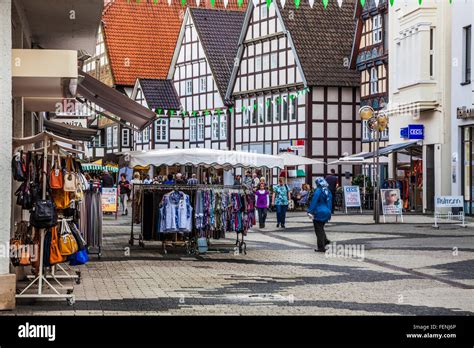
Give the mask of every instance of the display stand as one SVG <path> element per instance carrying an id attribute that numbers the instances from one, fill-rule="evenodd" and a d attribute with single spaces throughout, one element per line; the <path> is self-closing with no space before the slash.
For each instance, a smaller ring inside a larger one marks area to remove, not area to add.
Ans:
<path id="1" fill-rule="evenodd" d="M 156 191 L 166 191 L 179 190 L 187 192 L 193 192 L 206 189 L 214 189 L 227 190 L 231 193 L 242 192 L 242 191 L 246 192 L 246 188 L 244 187 L 238 189 L 234 186 L 230 185 L 177 185 L 151 184 L 134 184 L 132 190 L 133 190 L 132 201 L 132 210 L 131 233 L 129 241 L 129 245 L 133 246 L 135 241 L 138 241 L 138 245 L 143 248 L 145 247 L 143 225 L 143 221 L 140 221 L 140 232 L 137 239 L 134 234 L 135 198 L 136 200 L 137 191 L 141 198 L 141 208 L 143 212 L 144 202 L 143 195 L 145 190 Z M 190 255 L 200 254 L 199 253 L 197 241 L 197 237 L 192 237 L 191 232 L 184 234 L 184 241 L 162 241 L 162 247 L 163 253 L 167 254 L 167 246 L 181 246 L 185 247 L 186 253 Z M 239 253 L 247 254 L 246 249 L 246 244 L 244 238 L 244 233 L 235 231 L 237 235 L 235 244 L 239 249 Z"/>
<path id="2" fill-rule="evenodd" d="M 452 222 L 457 221 L 462 222 L 460 226 L 466 228 L 467 226 L 465 223 L 465 215 L 463 210 L 464 206 L 464 196 L 435 196 L 435 204 L 434 223 L 433 227 L 439 229 L 439 222 Z M 459 209 L 460 211 L 456 213 L 452 212 L 453 207 L 455 209 Z"/>
<path id="3" fill-rule="evenodd" d="M 47 276 L 44 271 L 43 259 L 44 251 L 45 229 L 40 229 L 40 245 L 39 264 L 40 262 L 38 273 L 34 278 L 20 293 L 16 295 L 16 298 L 65 298 L 70 306 L 75 303 L 75 296 L 72 294 L 73 288 L 68 288 L 63 285 L 53 271 L 49 278 L 54 280 L 62 290 L 66 290 L 67 294 L 60 293 L 59 290 L 50 283 Z M 20 139 L 13 139 L 13 141 L 20 145 L 33 144 L 42 140 L 43 142 L 44 159 L 43 164 L 43 173 L 47 173 L 48 151 L 48 143 L 51 138 L 52 141 L 57 140 L 73 145 L 80 146 L 83 144 L 64 138 L 60 137 L 48 132 L 43 132 L 42 134 L 28 138 Z M 42 199 L 46 199 L 47 183 L 47 175 L 43 175 L 42 190 Z M 38 284 L 37 291 L 33 293 L 28 293 L 28 291 L 34 284 Z M 54 293 L 46 293 L 44 287 L 45 284 Z M 68 151 L 68 148 L 60 147 Z M 42 139 L 38 136 L 42 135 Z"/>

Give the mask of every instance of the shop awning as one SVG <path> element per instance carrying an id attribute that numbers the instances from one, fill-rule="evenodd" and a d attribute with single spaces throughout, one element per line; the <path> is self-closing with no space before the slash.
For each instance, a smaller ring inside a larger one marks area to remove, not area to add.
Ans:
<path id="1" fill-rule="evenodd" d="M 421 150 L 419 149 L 423 142 L 419 140 L 412 140 L 406 142 L 395 144 L 389 145 L 380 149 L 379 152 L 380 157 L 380 161 L 382 161 L 383 156 L 387 156 L 392 153 L 397 152 L 408 154 L 412 153 L 412 154 L 417 156 L 421 155 Z M 355 158 L 359 158 L 363 160 L 371 160 L 375 155 L 375 151 L 371 152 L 364 152 L 345 157 L 348 163 L 348 164 L 357 162 Z M 341 164 L 336 161 L 328 164 Z M 340 162 L 343 159 L 339 159 Z M 353 161 L 350 160 L 353 159 Z"/>
<path id="2" fill-rule="evenodd" d="M 165 165 L 169 166 L 178 165 L 188 165 L 229 169 L 232 168 L 258 168 L 262 167 L 271 168 L 284 168 L 284 162 L 283 157 L 238 151 L 231 151 L 200 148 L 192 148 L 190 149 L 166 149 L 130 152 L 125 155 L 130 167 L 152 165 L 156 166 Z"/>
<path id="3" fill-rule="evenodd" d="M 154 120 L 156 116 L 154 112 L 148 109 L 114 89 L 104 84 L 81 70 L 78 75 L 85 77 L 78 86 L 78 94 L 100 107 L 106 110 L 119 118 L 123 121 L 127 121 L 139 129 L 142 130 Z"/>
<path id="4" fill-rule="evenodd" d="M 114 173 L 119 171 L 118 167 L 112 166 L 104 166 L 92 163 L 82 163 L 81 166 L 84 171 L 102 171 L 106 170 Z"/>
<path id="5" fill-rule="evenodd" d="M 355 155 L 339 158 L 338 160 L 328 163 L 328 165 L 363 165 L 367 164 L 370 165 L 374 163 L 373 157 L 371 158 L 366 158 L 362 156 L 364 155 L 359 154 L 355 154 Z M 389 163 L 389 159 L 385 156 L 380 156 L 379 159 L 379 163 L 382 164 L 387 164 Z M 363 154 L 367 154 L 369 153 L 365 153 Z"/>
<path id="6" fill-rule="evenodd" d="M 63 123 L 56 122 L 44 119 L 43 123 L 45 130 L 53 132 L 58 135 L 74 140 L 81 141 L 91 141 L 97 134 L 97 130 L 93 129 L 85 128 L 67 124 Z"/>

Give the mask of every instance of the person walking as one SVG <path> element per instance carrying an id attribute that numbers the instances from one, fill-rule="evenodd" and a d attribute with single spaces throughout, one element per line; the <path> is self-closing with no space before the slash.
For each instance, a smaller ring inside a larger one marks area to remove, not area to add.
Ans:
<path id="1" fill-rule="evenodd" d="M 330 242 L 327 238 L 324 228 L 325 224 L 331 219 L 332 195 L 328 187 L 328 183 L 323 177 L 318 177 L 315 182 L 317 187 L 315 191 L 307 212 L 311 218 L 312 216 L 315 233 L 317 238 L 317 247 L 316 252 L 326 252 L 326 245 L 330 244 Z"/>
<path id="2" fill-rule="evenodd" d="M 127 205 L 128 201 L 128 197 L 130 190 L 130 184 L 128 180 L 126 178 L 126 174 L 122 172 L 121 176 L 121 180 L 119 182 L 119 188 L 120 202 L 122 209 L 122 216 L 127 215 L 128 215 L 128 209 Z"/>
<path id="3" fill-rule="evenodd" d="M 277 222 L 277 227 L 285 228 L 286 213 L 287 211 L 291 193 L 288 187 L 288 185 L 284 184 L 284 178 L 280 176 L 279 180 L 279 184 L 274 186 L 273 189 L 272 202 L 272 206 L 276 206 Z"/>
<path id="4" fill-rule="evenodd" d="M 332 195 L 331 215 L 332 214 L 334 214 L 335 208 L 335 200 L 336 192 L 338 185 L 338 178 L 335 174 L 335 170 L 331 168 L 330 172 L 331 174 L 327 176 L 325 180 L 328 184 L 328 188 Z"/>
<path id="5" fill-rule="evenodd" d="M 265 183 L 260 183 L 259 188 L 255 193 L 256 197 L 256 207 L 258 211 L 259 225 L 260 229 L 265 228 L 265 222 L 267 215 L 267 210 L 269 206 L 270 202 L 269 192 L 265 188 Z"/>

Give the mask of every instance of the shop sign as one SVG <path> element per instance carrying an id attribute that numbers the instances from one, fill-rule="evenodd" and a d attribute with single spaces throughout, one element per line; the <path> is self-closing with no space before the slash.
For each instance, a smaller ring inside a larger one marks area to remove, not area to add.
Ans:
<path id="1" fill-rule="evenodd" d="M 71 118 L 59 117 L 52 120 L 53 121 L 59 123 L 76 126 L 78 127 L 87 128 L 87 119 L 85 118 Z"/>
<path id="2" fill-rule="evenodd" d="M 458 107 L 457 110 L 457 119 L 463 119 L 474 118 L 474 108 L 469 109 L 465 106 L 461 107 Z"/>
<path id="3" fill-rule="evenodd" d="M 410 125 L 407 127 L 401 128 L 400 131 L 400 137 L 403 138 L 413 140 L 420 140 L 424 139 L 424 125 Z"/>
<path id="4" fill-rule="evenodd" d="M 383 215 L 402 215 L 402 211 L 403 203 L 400 197 L 400 189 L 381 189 L 381 196 Z"/>
<path id="5" fill-rule="evenodd" d="M 436 196 L 435 199 L 435 207 L 438 208 L 459 208 L 464 206 L 464 197 L 462 196 Z"/>
<path id="6" fill-rule="evenodd" d="M 305 148 L 305 140 L 291 140 L 289 148 L 290 149 L 294 151 L 297 150 L 301 150 Z"/>
<path id="7" fill-rule="evenodd" d="M 101 197 L 102 209 L 103 212 L 117 212 L 118 202 L 117 188 L 102 188 L 102 193 Z"/>
<path id="8" fill-rule="evenodd" d="M 357 207 L 357 208 L 361 206 L 360 193 L 360 191 L 359 186 L 345 186 L 343 187 L 344 191 L 344 195 L 345 205 L 347 207 Z"/>

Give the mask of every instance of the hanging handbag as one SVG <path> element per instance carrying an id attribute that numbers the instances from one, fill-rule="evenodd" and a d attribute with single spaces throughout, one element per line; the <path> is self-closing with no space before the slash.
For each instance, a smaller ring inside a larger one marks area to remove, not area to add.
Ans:
<path id="1" fill-rule="evenodd" d="M 33 206 L 32 210 L 30 212 L 30 224 L 37 228 L 49 228 L 55 226 L 57 223 L 57 214 L 56 209 L 53 202 L 49 199 L 43 200 L 42 199 L 36 201 Z"/>
<path id="2" fill-rule="evenodd" d="M 66 166 L 66 170 L 64 176 L 64 183 L 63 187 L 64 191 L 69 192 L 76 192 L 77 186 L 77 175 L 74 170 L 74 166 L 71 157 L 68 157 Z"/>
<path id="3" fill-rule="evenodd" d="M 60 157 L 58 152 L 57 160 L 55 162 L 54 152 L 54 150 L 52 154 L 53 162 L 53 167 L 51 170 L 49 181 L 50 183 L 50 187 L 53 189 L 62 189 L 63 187 L 63 173 L 61 167 Z"/>
<path id="4" fill-rule="evenodd" d="M 75 254 L 70 256 L 69 261 L 69 265 L 73 266 L 82 265 L 86 264 L 89 260 L 87 249 L 84 249 L 80 250 L 76 253 Z"/>
<path id="5" fill-rule="evenodd" d="M 61 253 L 59 245 L 59 240 L 57 231 L 57 227 L 55 226 L 50 230 L 51 238 L 50 246 L 49 251 L 49 264 L 52 265 L 64 262 L 66 259 Z"/>
<path id="6" fill-rule="evenodd" d="M 70 199 L 70 193 L 65 191 L 61 189 L 56 189 L 58 190 L 52 190 L 51 195 L 54 201 L 54 203 L 57 209 L 61 209 L 61 210 L 69 208 L 71 200 Z"/>
<path id="7" fill-rule="evenodd" d="M 27 177 L 26 172 L 26 166 L 23 160 L 23 153 L 21 150 L 20 152 L 15 154 L 12 159 L 12 173 L 14 180 L 19 181 L 25 181 Z"/>
<path id="8" fill-rule="evenodd" d="M 62 255 L 65 256 L 71 255 L 77 252 L 78 250 L 78 245 L 76 240 L 71 232 L 68 224 L 66 220 L 63 220 L 61 224 L 61 234 L 59 240 L 59 248 Z"/>
<path id="9" fill-rule="evenodd" d="M 86 246 L 87 243 L 86 242 L 83 238 L 78 228 L 74 222 L 71 222 L 69 225 L 70 230 L 77 242 L 79 251 L 83 250 Z"/>

